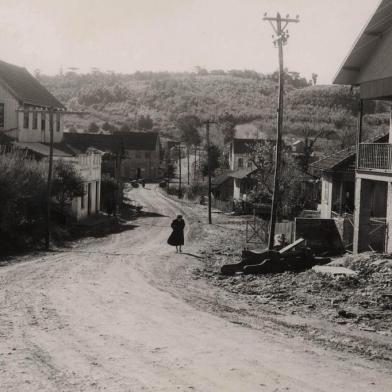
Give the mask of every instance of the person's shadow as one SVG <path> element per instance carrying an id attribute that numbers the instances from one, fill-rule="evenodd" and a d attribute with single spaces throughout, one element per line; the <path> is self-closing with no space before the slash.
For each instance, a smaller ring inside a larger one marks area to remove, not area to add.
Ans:
<path id="1" fill-rule="evenodd" d="M 198 259 L 202 259 L 204 257 L 201 257 L 201 256 L 186 252 L 181 252 L 181 254 L 190 256 L 194 257 Z"/>

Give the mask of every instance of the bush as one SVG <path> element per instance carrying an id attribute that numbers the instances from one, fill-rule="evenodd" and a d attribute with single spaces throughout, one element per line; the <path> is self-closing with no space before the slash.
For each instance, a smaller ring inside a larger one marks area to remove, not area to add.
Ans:
<path id="1" fill-rule="evenodd" d="M 107 174 L 104 174 L 101 179 L 101 209 L 105 211 L 110 215 L 114 215 L 116 211 L 117 207 L 118 199 L 118 193 L 120 189 L 120 186 L 116 179 Z"/>
<path id="2" fill-rule="evenodd" d="M 0 151 L 0 232 L 1 244 L 0 253 L 14 249 L 23 248 L 33 243 L 43 236 L 44 222 L 46 203 L 46 169 L 45 164 L 28 158 L 25 153 L 13 151 L 9 152 Z"/>

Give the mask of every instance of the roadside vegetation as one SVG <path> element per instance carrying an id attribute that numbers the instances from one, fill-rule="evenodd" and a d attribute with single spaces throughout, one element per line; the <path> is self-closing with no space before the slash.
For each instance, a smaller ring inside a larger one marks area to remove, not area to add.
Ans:
<path id="1" fill-rule="evenodd" d="M 2 150 L 0 154 L 0 239 L 0 255 L 17 250 L 19 251 L 30 248 L 41 243 L 45 230 L 46 199 L 47 185 L 47 172 L 48 168 L 46 162 L 33 160 L 26 153 L 19 151 L 10 151 Z M 68 218 L 67 210 L 73 197 L 84 195 L 83 181 L 72 165 L 62 161 L 58 161 L 54 164 L 52 193 L 53 197 L 53 229 L 55 234 Z M 61 228 L 62 235 L 68 234 Z"/>

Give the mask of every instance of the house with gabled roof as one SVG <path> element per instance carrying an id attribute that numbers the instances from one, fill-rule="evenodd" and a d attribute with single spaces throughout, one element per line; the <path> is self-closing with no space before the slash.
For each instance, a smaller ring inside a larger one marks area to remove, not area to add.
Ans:
<path id="1" fill-rule="evenodd" d="M 392 131 L 386 143 L 376 142 L 367 142 L 363 140 L 363 105 L 365 101 L 375 100 L 392 101 L 392 64 L 391 60 L 392 50 L 392 2 L 388 0 L 382 0 L 360 35 L 339 70 L 334 80 L 334 84 L 355 86 L 359 88 L 360 94 L 359 102 L 355 167 L 354 234 L 353 248 L 354 252 L 360 252 L 372 249 L 371 243 L 373 234 L 379 232 L 384 232 L 384 239 L 381 251 L 392 252 Z M 377 213 L 382 216 L 374 217 L 372 196 L 374 187 L 383 188 L 385 204 L 378 207 L 383 209 Z M 377 217 L 378 227 L 372 226 L 373 219 Z"/>
<path id="2" fill-rule="evenodd" d="M 71 215 L 77 220 L 96 214 L 99 210 L 100 202 L 101 172 L 101 155 L 95 151 L 81 151 L 73 149 L 64 142 L 63 123 L 63 118 L 66 113 L 66 107 L 58 100 L 24 68 L 15 65 L 0 61 L 0 143 L 19 149 L 28 151 L 30 155 L 38 159 L 48 160 L 50 149 L 49 145 L 51 130 L 53 126 L 53 159 L 70 162 L 80 174 L 85 183 L 85 195 L 74 199 L 70 208 Z"/>

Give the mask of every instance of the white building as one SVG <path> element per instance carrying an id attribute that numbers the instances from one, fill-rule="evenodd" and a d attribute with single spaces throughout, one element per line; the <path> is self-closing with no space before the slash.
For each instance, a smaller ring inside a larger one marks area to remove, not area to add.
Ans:
<path id="1" fill-rule="evenodd" d="M 86 196 L 73 200 L 71 210 L 73 217 L 77 220 L 87 217 L 98 212 L 100 203 L 101 163 L 101 155 L 97 152 L 92 151 L 83 154 L 67 145 L 63 139 L 63 117 L 66 113 L 66 108 L 44 87 L 24 68 L 0 61 L 0 132 L 9 137 L 16 148 L 27 150 L 38 159 L 47 159 L 49 155 L 50 127 L 53 123 L 53 140 L 54 144 L 53 155 L 54 160 L 64 160 L 72 163 L 81 175 L 85 183 Z"/>

